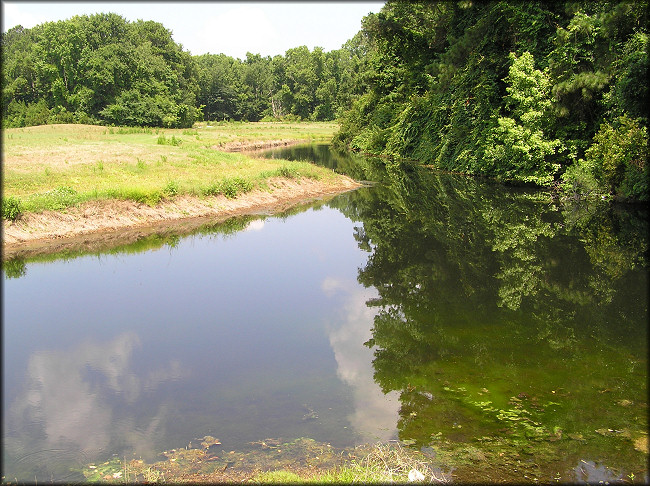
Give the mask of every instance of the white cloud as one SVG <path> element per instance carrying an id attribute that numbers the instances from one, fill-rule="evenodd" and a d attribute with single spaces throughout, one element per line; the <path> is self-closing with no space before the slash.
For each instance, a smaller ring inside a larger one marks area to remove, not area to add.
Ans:
<path id="1" fill-rule="evenodd" d="M 116 417 L 112 404 L 123 402 L 134 405 L 144 391 L 152 390 L 162 383 L 182 377 L 185 372 L 177 361 L 170 361 L 168 367 L 154 370 L 144 376 L 137 376 L 130 361 L 142 342 L 134 332 L 127 332 L 118 336 L 112 341 L 98 344 L 87 342 L 69 351 L 37 351 L 30 356 L 28 366 L 28 377 L 25 390 L 10 406 L 7 419 L 14 433 L 3 437 L 12 444 L 12 450 L 22 453 L 37 448 L 55 450 L 67 448 L 71 451 L 81 451 L 87 461 L 93 460 L 117 441 L 137 447 L 139 454 L 153 454 L 154 438 L 162 434 L 164 429 L 163 417 L 167 412 L 167 406 L 161 403 L 156 415 L 147 422 L 136 427 L 136 415 L 127 413 Z"/>
<path id="2" fill-rule="evenodd" d="M 244 231 L 259 231 L 263 229 L 265 224 L 264 220 L 260 219 L 256 219 L 249 222 L 245 228 Z"/>

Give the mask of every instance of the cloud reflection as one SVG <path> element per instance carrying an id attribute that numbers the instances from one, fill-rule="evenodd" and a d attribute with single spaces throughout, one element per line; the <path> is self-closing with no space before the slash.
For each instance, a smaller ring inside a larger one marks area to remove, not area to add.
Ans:
<path id="1" fill-rule="evenodd" d="M 265 224 L 264 220 L 262 219 L 256 219 L 251 221 L 250 221 L 244 229 L 244 231 L 259 231 L 263 229 Z"/>
<path id="2" fill-rule="evenodd" d="M 62 450 L 79 451 L 79 456 L 90 462 L 101 452 L 110 451 L 116 443 L 145 455 L 150 451 L 156 437 L 162 434 L 166 407 L 161 404 L 154 416 L 136 420 L 133 404 L 143 397 L 143 392 L 150 391 L 163 382 L 180 378 L 182 373 L 180 363 L 172 361 L 165 367 L 140 376 L 135 373 L 131 360 L 135 350 L 141 346 L 139 337 L 134 332 L 127 332 L 106 343 L 85 343 L 72 350 L 40 351 L 30 355 L 25 390 L 12 404 L 6 418 L 8 428 L 4 434 L 7 443 L 18 456 L 29 451 Z"/>
<path id="3" fill-rule="evenodd" d="M 335 326 L 331 326 L 328 330 L 330 344 L 334 352 L 338 366 L 337 373 L 341 380 L 352 387 L 353 393 L 354 412 L 348 417 L 350 422 L 363 441 L 384 441 L 396 437 L 396 428 L 399 406 L 399 396 L 395 391 L 385 395 L 373 379 L 374 369 L 372 365 L 373 351 L 362 344 L 372 337 L 371 332 L 375 312 L 366 305 L 366 301 L 377 296 L 375 289 L 360 288 L 357 284 L 327 277 L 320 286 L 327 296 L 333 297 L 337 294 L 343 294 L 342 318 Z"/>

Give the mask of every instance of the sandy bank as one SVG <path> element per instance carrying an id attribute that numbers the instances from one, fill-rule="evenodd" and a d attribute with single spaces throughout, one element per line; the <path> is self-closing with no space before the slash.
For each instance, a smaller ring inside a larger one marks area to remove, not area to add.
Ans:
<path id="1" fill-rule="evenodd" d="M 356 189 L 361 185 L 349 178 L 341 176 L 331 182 L 318 181 L 310 179 L 292 179 L 276 178 L 268 180 L 271 191 L 255 190 L 234 199 L 228 199 L 223 196 L 201 198 L 190 196 L 181 196 L 153 207 L 131 201 L 117 200 L 95 201 L 69 208 L 62 212 L 46 211 L 39 213 L 28 213 L 16 222 L 3 220 L 3 259 L 32 256 L 38 254 L 66 251 L 98 249 L 102 247 L 128 243 L 148 234 L 163 232 L 178 232 L 185 233 L 208 223 L 221 221 L 236 215 L 279 212 L 300 203 Z"/>
<path id="2" fill-rule="evenodd" d="M 211 148 L 228 152 L 241 152 L 256 151 L 289 146 L 299 144 L 308 143 L 311 141 L 309 140 L 281 139 L 283 140 L 254 141 L 234 141 L 212 146 Z"/>

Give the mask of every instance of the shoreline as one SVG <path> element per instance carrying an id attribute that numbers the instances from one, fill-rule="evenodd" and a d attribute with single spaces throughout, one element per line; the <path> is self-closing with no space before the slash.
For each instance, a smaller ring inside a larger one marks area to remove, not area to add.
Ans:
<path id="1" fill-rule="evenodd" d="M 64 251 L 89 250 L 131 242 L 149 234 L 164 232 L 179 232 L 188 233 L 204 224 L 220 222 L 234 216 L 277 213 L 300 204 L 357 189 L 361 184 L 346 176 L 338 175 L 332 183 L 303 178 L 299 179 L 271 178 L 267 182 L 271 190 L 256 189 L 229 200 L 223 195 L 199 198 L 195 196 L 183 195 L 160 203 L 154 207 L 126 200 L 110 200 L 92 201 L 61 211 L 47 211 L 25 214 L 17 221 L 2 220 L 2 261 Z"/>

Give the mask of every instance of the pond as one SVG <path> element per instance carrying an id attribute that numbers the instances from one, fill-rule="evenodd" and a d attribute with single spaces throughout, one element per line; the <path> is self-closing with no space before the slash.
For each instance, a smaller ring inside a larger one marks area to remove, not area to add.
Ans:
<path id="1" fill-rule="evenodd" d="M 339 447 L 395 439 L 429 453 L 461 481 L 540 480 L 547 481 L 647 480 L 648 209 L 605 204 L 561 204 L 544 191 L 506 187 L 482 180 L 418 169 L 405 162 L 384 162 L 332 152 L 324 145 L 271 150 L 266 156 L 311 159 L 374 185 L 292 209 L 285 214 L 248 216 L 206 226 L 189 235 L 151 235 L 135 243 L 99 252 L 55 255 L 5 262 L 3 269 L 3 481 L 84 480 L 79 471 L 84 464 L 124 456 L 155 460 L 161 451 L 187 446 L 207 435 L 217 437 L 223 450 L 245 450 L 263 439 L 308 437 Z"/>

